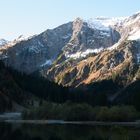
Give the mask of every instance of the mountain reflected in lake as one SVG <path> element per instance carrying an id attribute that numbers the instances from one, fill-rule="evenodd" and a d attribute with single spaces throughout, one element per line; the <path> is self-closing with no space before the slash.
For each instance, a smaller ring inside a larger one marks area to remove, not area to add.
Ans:
<path id="1" fill-rule="evenodd" d="M 132 128 L 116 126 L 110 127 L 97 127 L 82 125 L 51 125 L 45 124 L 47 125 L 31 124 L 16 124 L 4 123 L 0 123 L 0 140 L 138 140 L 140 137 L 140 128 Z"/>

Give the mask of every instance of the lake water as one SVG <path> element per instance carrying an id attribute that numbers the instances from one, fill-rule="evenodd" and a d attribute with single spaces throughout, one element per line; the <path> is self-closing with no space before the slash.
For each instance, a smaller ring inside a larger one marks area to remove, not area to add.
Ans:
<path id="1" fill-rule="evenodd" d="M 136 127 L 130 127 L 112 126 L 108 126 L 104 127 L 102 126 L 94 127 L 96 126 L 80 125 L 72 125 L 68 124 L 63 125 L 49 124 L 25 124 L 15 123 L 17 124 L 11 123 L 7 123 L 1 122 L 0 125 L 0 140 L 140 140 L 140 128 Z"/>

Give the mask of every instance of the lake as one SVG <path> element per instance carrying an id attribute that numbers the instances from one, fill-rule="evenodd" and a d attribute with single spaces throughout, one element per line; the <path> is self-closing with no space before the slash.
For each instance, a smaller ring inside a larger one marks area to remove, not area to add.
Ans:
<path id="1" fill-rule="evenodd" d="M 112 126 L 98 126 L 82 125 L 76 124 L 78 125 L 66 124 L 58 124 L 60 125 L 54 124 L 40 124 L 16 123 L 11 123 L 1 122 L 0 125 L 0 140 L 140 140 L 140 128 L 138 127 L 132 127 Z"/>

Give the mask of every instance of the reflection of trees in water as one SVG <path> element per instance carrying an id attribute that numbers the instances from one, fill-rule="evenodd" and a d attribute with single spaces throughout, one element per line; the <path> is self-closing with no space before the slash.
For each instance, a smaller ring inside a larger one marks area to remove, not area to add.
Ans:
<path id="1" fill-rule="evenodd" d="M 43 139 L 38 136 L 34 137 L 35 136 L 30 136 L 29 134 L 25 133 L 20 129 L 18 129 L 14 131 L 11 135 L 9 140 L 41 140 Z"/>
<path id="2" fill-rule="evenodd" d="M 50 136 L 48 140 L 62 140 L 61 137 L 55 136 Z"/>
<path id="3" fill-rule="evenodd" d="M 32 138 L 31 140 L 43 140 L 39 137 L 34 137 L 36 138 Z"/>
<path id="4" fill-rule="evenodd" d="M 30 135 L 27 133 L 25 133 L 19 129 L 15 130 L 17 131 L 14 131 L 10 137 L 10 140 L 43 140 L 41 137 L 43 136 L 34 136 Z M 62 140 L 60 137 L 56 136 L 48 136 L 50 137 L 45 140 L 61 140 Z M 44 137 L 44 140 L 46 139 Z"/>
<path id="5" fill-rule="evenodd" d="M 0 140 L 43 140 L 39 137 L 33 137 L 28 134 L 25 134 L 20 127 L 15 127 L 15 128 L 11 125 L 13 124 L 5 123 L 0 123 Z"/>
<path id="6" fill-rule="evenodd" d="M 7 137 L 11 132 L 12 128 L 13 127 L 9 124 L 5 125 L 4 123 L 0 123 L 0 140 L 8 140 Z"/>
<path id="7" fill-rule="evenodd" d="M 80 125 L 34 125 L 28 124 L 19 126 L 17 127 L 12 127 L 12 125 L 10 124 L 0 124 L 0 140 L 107 140 L 109 139 L 113 140 L 130 139 L 128 140 L 139 139 L 140 137 L 140 130 L 138 129 L 130 129 L 123 127 L 97 127 Z"/>

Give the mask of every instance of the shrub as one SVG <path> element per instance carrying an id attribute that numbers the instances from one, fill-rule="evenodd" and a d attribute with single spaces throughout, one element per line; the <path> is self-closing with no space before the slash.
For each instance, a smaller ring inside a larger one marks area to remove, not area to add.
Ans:
<path id="1" fill-rule="evenodd" d="M 40 107 L 34 109 L 28 110 L 23 112 L 23 118 L 26 119 L 56 119 L 68 121 L 120 121 L 133 121 L 139 118 L 139 112 L 132 106 L 113 106 L 110 108 L 105 106 L 103 107 L 93 107 L 89 105 L 84 103 L 80 104 L 68 102 L 67 103 L 61 104 L 49 103 L 45 103 Z"/>
<path id="2" fill-rule="evenodd" d="M 92 114 L 93 116 L 92 111 L 93 110 L 91 106 L 87 104 L 74 104 L 70 106 L 65 107 L 68 109 L 64 111 L 65 116 L 64 114 L 64 120 L 71 121 L 80 121 L 78 120 L 82 121 L 91 120 L 92 118 Z"/>

